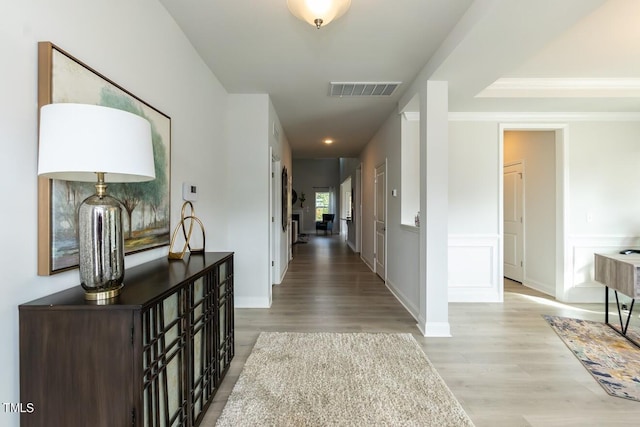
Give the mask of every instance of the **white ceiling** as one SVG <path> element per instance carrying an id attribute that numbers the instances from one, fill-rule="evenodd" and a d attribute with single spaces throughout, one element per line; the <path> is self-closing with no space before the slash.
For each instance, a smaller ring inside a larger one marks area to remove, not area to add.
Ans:
<path id="1" fill-rule="evenodd" d="M 161 0 L 203 59 L 229 93 L 269 93 L 295 157 L 356 157 L 393 110 L 407 105 L 408 90 L 416 78 L 449 81 L 449 111 L 468 112 L 478 111 L 525 112 L 640 111 L 640 24 L 640 0 L 353 0 L 350 10 L 342 17 L 319 30 L 293 17 L 287 9 L 286 0 Z M 373 82 L 398 81 L 403 83 L 392 97 L 340 98 L 328 96 L 330 82 Z M 320 141 L 329 137 L 336 142 L 328 147 Z"/>

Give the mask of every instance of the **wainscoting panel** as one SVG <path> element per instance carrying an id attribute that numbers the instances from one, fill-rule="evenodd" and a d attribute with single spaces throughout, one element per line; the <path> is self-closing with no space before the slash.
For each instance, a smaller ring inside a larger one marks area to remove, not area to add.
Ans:
<path id="1" fill-rule="evenodd" d="M 568 302 L 604 302 L 604 286 L 594 280 L 594 253 L 615 253 L 628 248 L 640 248 L 640 236 L 598 235 L 591 236 L 569 236 L 566 253 L 567 257 L 565 268 L 565 285 L 564 300 Z"/>
<path id="2" fill-rule="evenodd" d="M 450 235 L 448 253 L 449 289 L 449 302 L 502 302 L 502 280 L 499 275 L 502 270 L 500 264 L 499 247 L 501 239 L 499 235 Z"/>

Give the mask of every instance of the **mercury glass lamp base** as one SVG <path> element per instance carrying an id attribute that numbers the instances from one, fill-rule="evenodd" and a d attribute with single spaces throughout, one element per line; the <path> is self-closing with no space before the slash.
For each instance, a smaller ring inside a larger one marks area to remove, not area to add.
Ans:
<path id="1" fill-rule="evenodd" d="M 124 277 L 124 249 L 121 212 L 122 208 L 118 200 L 106 194 L 100 195 L 96 194 L 85 199 L 80 206 L 78 212 L 78 229 L 79 269 L 80 283 L 88 300 L 102 300 L 116 296 L 120 291 Z"/>
<path id="2" fill-rule="evenodd" d="M 119 295 L 124 285 L 122 282 L 119 286 L 106 290 L 94 292 L 85 291 L 85 299 L 93 301 L 99 301 L 113 298 Z"/>

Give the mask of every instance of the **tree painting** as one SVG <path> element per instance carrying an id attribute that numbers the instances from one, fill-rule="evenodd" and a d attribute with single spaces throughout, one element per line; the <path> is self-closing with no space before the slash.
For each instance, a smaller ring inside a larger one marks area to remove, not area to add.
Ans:
<path id="1" fill-rule="evenodd" d="M 73 102 L 100 105 L 124 110 L 149 120 L 151 127 L 156 177 L 154 181 L 120 184 L 108 183 L 107 193 L 121 202 L 126 254 L 169 244 L 169 232 L 170 220 L 169 216 L 170 150 L 170 118 L 166 116 L 60 51 L 54 50 L 52 84 L 52 102 Z M 84 199 L 95 193 L 95 185 L 90 183 L 53 180 L 51 195 L 51 245 L 52 271 L 61 270 L 78 265 L 77 217 L 78 207 Z"/>

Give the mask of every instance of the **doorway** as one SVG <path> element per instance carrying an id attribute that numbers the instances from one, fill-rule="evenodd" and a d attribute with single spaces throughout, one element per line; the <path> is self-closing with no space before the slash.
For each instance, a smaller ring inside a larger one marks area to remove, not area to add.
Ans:
<path id="1" fill-rule="evenodd" d="M 339 227 L 341 238 L 347 242 L 349 235 L 349 224 L 352 220 L 352 208 L 353 204 L 352 183 L 352 179 L 350 175 L 348 178 L 343 181 L 340 187 L 340 229 Z M 353 234 L 353 229 L 350 233 Z"/>
<path id="2" fill-rule="evenodd" d="M 281 161 L 272 155 L 271 160 L 271 178 L 269 187 L 270 193 L 270 214 L 271 218 L 270 237 L 270 255 L 271 261 L 270 269 L 271 273 L 270 276 L 271 284 L 280 284 L 282 279 L 281 274 L 281 268 L 280 249 L 282 233 L 282 224 L 281 217 L 283 213 L 281 200 L 283 196 L 280 190 L 282 185 L 280 170 L 281 170 Z"/>
<path id="3" fill-rule="evenodd" d="M 564 290 L 564 172 L 564 125 L 543 125 L 501 125 L 502 153 L 501 208 L 502 262 L 503 276 L 520 282 L 528 287 L 557 298 Z"/>

